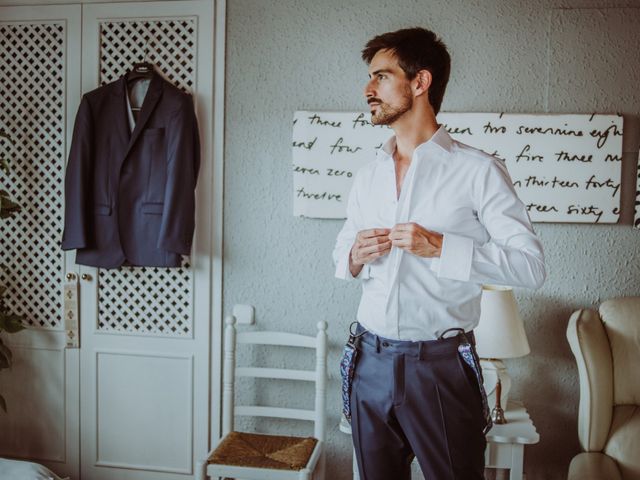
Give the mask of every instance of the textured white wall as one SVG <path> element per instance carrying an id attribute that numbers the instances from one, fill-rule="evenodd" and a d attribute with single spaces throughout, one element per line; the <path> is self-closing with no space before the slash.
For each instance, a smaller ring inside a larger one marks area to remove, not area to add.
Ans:
<path id="1" fill-rule="evenodd" d="M 514 379 L 513 397 L 525 400 L 541 435 L 541 443 L 526 449 L 526 469 L 529 480 L 565 478 L 569 460 L 579 450 L 576 425 L 578 397 L 577 371 L 565 337 L 566 324 L 573 309 L 594 306 L 611 296 L 640 295 L 640 232 L 631 229 L 640 110 L 640 33 L 640 11 L 638 1 L 516 1 L 500 0 L 448 1 L 228 0 L 224 249 L 224 311 L 230 313 L 234 303 L 255 304 L 258 327 L 312 333 L 318 320 L 328 320 L 330 340 L 329 441 L 329 479 L 349 479 L 351 442 L 337 430 L 340 401 L 337 365 L 347 326 L 355 315 L 359 294 L 358 284 L 346 284 L 334 279 L 330 253 L 342 222 L 292 217 L 291 122 L 295 109 L 357 110 L 366 108 L 361 92 L 368 74 L 358 54 L 366 41 L 375 34 L 410 26 L 424 26 L 440 33 L 453 55 L 452 76 L 442 109 L 446 111 L 565 112 L 620 112 L 625 114 L 625 152 L 623 163 L 623 225 L 603 226 L 535 224 L 547 256 L 548 278 L 543 288 L 535 292 L 520 290 L 516 292 L 532 349 L 530 356 L 507 362 Z M 278 402 L 288 396 L 285 389 L 266 387 L 259 394 Z"/>

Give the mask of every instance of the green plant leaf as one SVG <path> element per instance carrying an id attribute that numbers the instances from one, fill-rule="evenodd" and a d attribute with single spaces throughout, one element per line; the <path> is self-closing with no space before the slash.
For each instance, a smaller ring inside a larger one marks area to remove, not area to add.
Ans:
<path id="1" fill-rule="evenodd" d="M 7 197 L 4 197 L 3 200 L 2 204 L 2 208 L 6 210 L 9 209 L 18 209 L 20 208 L 19 204 L 18 204 Z"/>
<path id="2" fill-rule="evenodd" d="M 11 366 L 10 360 L 1 352 L 0 353 L 0 370 L 8 368 Z"/>
<path id="3" fill-rule="evenodd" d="M 21 209 L 20 205 L 15 202 L 9 198 L 8 194 L 4 191 L 0 191 L 0 218 L 6 218 L 10 217 L 16 213 Z"/>
<path id="4" fill-rule="evenodd" d="M 3 219 L 11 218 L 14 215 L 20 210 L 19 206 L 18 208 L 10 210 L 6 210 L 4 209 L 0 210 L 0 218 Z"/>
<path id="5" fill-rule="evenodd" d="M 10 349 L 4 344 L 1 338 L 0 339 L 0 357 L 4 356 L 7 360 L 8 364 L 10 365 L 12 361 L 12 353 Z"/>
<path id="6" fill-rule="evenodd" d="M 9 333 L 15 333 L 22 330 L 26 328 L 22 323 L 23 316 L 18 315 L 14 314 L 10 314 L 5 316 L 3 329 Z"/>
<path id="7" fill-rule="evenodd" d="M 7 410 L 7 405 L 5 400 L 3 396 L 1 394 L 0 396 L 0 406 L 4 411 L 5 413 L 9 412 Z"/>
<path id="8" fill-rule="evenodd" d="M 2 138 L 6 139 L 9 143 L 13 144 L 12 138 L 11 137 L 4 129 L 0 128 L 0 138 Z"/>

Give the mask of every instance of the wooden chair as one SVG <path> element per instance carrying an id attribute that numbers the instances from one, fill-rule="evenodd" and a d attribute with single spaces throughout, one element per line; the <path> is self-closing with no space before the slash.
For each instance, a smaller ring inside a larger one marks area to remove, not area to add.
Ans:
<path id="1" fill-rule="evenodd" d="M 326 389 L 327 323 L 323 321 L 317 324 L 318 332 L 315 337 L 283 332 L 256 331 L 236 333 L 235 318 L 231 316 L 226 318 L 223 372 L 223 435 L 215 447 L 207 456 L 207 460 L 198 465 L 199 480 L 205 480 L 207 475 L 214 479 L 221 477 L 251 480 L 324 479 L 324 450 L 326 409 L 325 404 Z M 267 406 L 235 406 L 234 391 L 236 377 L 245 377 L 315 382 L 315 409 L 309 410 Z M 316 361 L 315 371 L 280 368 L 250 367 L 236 367 L 236 344 L 296 347 L 301 347 L 314 350 Z M 240 432 L 234 431 L 234 416 L 249 416 L 304 420 L 314 422 L 314 436 L 308 438 Z"/>

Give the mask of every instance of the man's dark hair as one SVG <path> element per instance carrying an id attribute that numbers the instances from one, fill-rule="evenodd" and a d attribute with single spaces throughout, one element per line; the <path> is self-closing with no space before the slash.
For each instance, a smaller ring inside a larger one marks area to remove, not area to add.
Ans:
<path id="1" fill-rule="evenodd" d="M 395 55 L 398 60 L 399 65 L 405 73 L 408 79 L 413 79 L 420 70 L 428 70 L 432 76 L 432 83 L 429 89 L 429 100 L 435 114 L 439 112 L 449 78 L 451 60 L 445 44 L 432 32 L 423 28 L 409 28 L 383 34 L 376 36 L 368 42 L 362 52 L 362 58 L 369 65 L 378 51 L 386 49 Z"/>

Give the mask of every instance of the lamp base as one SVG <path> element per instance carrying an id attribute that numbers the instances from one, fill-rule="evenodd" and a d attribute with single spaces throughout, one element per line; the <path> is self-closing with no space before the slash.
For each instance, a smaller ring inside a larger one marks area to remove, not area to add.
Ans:
<path id="1" fill-rule="evenodd" d="M 504 415 L 504 412 L 502 408 L 494 407 L 494 408 L 491 413 L 492 422 L 497 425 L 504 424 L 508 423 Z"/>
<path id="2" fill-rule="evenodd" d="M 496 396 L 498 382 L 501 387 L 500 399 L 499 403 L 503 408 L 507 408 L 509 394 L 511 387 L 511 380 L 504 364 L 501 360 L 495 359 L 481 359 L 480 363 L 482 370 L 484 382 L 484 386 L 489 407 L 494 406 L 498 403 Z"/>
<path id="3" fill-rule="evenodd" d="M 502 409 L 500 398 L 501 400 L 501 382 L 498 376 L 498 380 L 495 393 L 496 403 L 491 413 L 491 417 L 494 424 L 506 424 L 507 422 L 505 417 L 503 407 Z"/>

